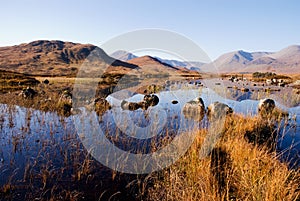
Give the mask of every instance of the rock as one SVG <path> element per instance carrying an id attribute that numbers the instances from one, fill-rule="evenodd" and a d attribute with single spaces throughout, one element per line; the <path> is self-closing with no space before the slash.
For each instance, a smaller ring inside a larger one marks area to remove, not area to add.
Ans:
<path id="1" fill-rule="evenodd" d="M 25 88 L 27 89 L 22 90 L 21 94 L 19 95 L 21 95 L 25 98 L 32 98 L 38 93 L 36 91 L 29 87 Z"/>
<path id="2" fill-rule="evenodd" d="M 275 101 L 271 99 L 263 99 L 261 100 L 260 101 L 258 107 L 258 112 L 260 115 L 267 114 L 273 113 L 271 112 L 274 110 L 275 106 Z"/>
<path id="3" fill-rule="evenodd" d="M 221 118 L 227 116 L 225 115 L 231 114 L 233 113 L 233 109 L 227 105 L 223 103 L 217 102 L 213 102 L 215 103 L 210 104 L 207 109 L 207 113 L 208 117 L 210 120 L 221 119 Z"/>
<path id="4" fill-rule="evenodd" d="M 171 103 L 174 104 L 178 104 L 178 101 L 176 100 L 172 100 Z"/>
<path id="5" fill-rule="evenodd" d="M 203 119 L 205 112 L 205 108 L 204 103 L 202 99 L 203 98 L 198 97 L 186 103 L 183 107 L 182 111 L 185 117 L 189 119 L 194 119 L 198 121 L 201 121 Z"/>
<path id="6" fill-rule="evenodd" d="M 143 103 L 144 102 L 146 106 L 154 106 L 158 104 L 159 103 L 159 99 L 158 96 L 157 96 L 153 94 L 154 95 L 145 95 L 143 99 Z"/>
<path id="7" fill-rule="evenodd" d="M 133 111 L 138 109 L 142 107 L 141 106 L 139 103 L 131 102 L 130 102 L 123 100 L 121 103 L 121 108 L 124 110 L 129 110 Z"/>
<path id="8" fill-rule="evenodd" d="M 241 88 L 241 91 L 244 92 L 249 92 L 249 89 L 247 88 L 243 88 L 245 87 Z"/>
<path id="9" fill-rule="evenodd" d="M 49 80 L 47 79 L 46 79 L 42 82 L 45 84 L 49 84 Z"/>
<path id="10" fill-rule="evenodd" d="M 136 110 L 142 108 L 140 109 L 147 110 L 148 108 L 148 107 L 157 105 L 159 103 L 159 99 L 158 96 L 154 95 L 145 95 L 142 101 L 140 102 L 130 102 L 123 100 L 121 103 L 121 108 L 124 110 L 132 110 L 130 111 Z"/>

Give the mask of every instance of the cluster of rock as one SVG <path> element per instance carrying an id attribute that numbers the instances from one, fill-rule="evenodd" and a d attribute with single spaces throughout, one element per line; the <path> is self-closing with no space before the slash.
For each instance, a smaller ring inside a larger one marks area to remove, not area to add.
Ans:
<path id="1" fill-rule="evenodd" d="M 285 86 L 287 83 L 282 79 L 278 79 L 272 78 L 274 79 L 266 79 L 266 84 L 269 85 L 277 85 L 281 87 L 285 87 Z"/>
<path id="2" fill-rule="evenodd" d="M 207 107 L 207 111 L 205 108 L 204 102 L 203 102 L 202 98 L 198 97 L 188 102 L 183 106 L 183 107 L 182 111 L 186 118 L 191 118 L 195 120 L 200 121 L 204 118 L 205 113 L 207 113 L 208 118 L 211 120 L 219 119 L 228 115 L 232 113 L 233 113 L 233 109 L 227 105 L 223 103 L 218 102 L 218 101 L 211 104 Z"/>
<path id="3" fill-rule="evenodd" d="M 148 107 L 157 105 L 159 102 L 159 97 L 153 94 L 148 94 L 150 95 L 145 95 L 142 101 L 138 102 L 129 102 L 125 100 L 124 99 L 121 103 L 121 108 L 124 110 L 131 110 L 131 111 L 135 110 L 140 109 L 140 108 L 144 110 L 148 109 Z"/>

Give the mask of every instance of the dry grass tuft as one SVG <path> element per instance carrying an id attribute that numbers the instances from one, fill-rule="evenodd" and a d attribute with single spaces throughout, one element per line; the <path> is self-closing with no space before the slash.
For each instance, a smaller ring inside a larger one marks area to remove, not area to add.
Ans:
<path id="1" fill-rule="evenodd" d="M 217 144 L 210 156 L 203 159 L 199 159 L 199 152 L 204 139 L 207 133 L 206 130 L 195 131 L 197 135 L 196 139 L 186 155 L 169 168 L 163 171 L 163 176 L 153 175 L 155 181 L 153 186 L 149 191 L 149 199 L 152 200 L 255 200 L 295 200 L 299 199 L 299 172 L 295 170 L 289 170 L 287 164 L 280 163 L 275 152 L 270 152 L 269 147 L 248 143 L 244 136 L 247 132 L 252 131 L 258 125 L 259 117 L 252 118 L 239 116 L 235 115 L 227 119 L 222 139 Z"/>

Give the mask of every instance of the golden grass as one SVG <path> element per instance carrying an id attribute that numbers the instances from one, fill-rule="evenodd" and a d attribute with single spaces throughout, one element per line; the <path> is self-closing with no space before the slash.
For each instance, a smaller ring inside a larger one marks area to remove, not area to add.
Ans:
<path id="1" fill-rule="evenodd" d="M 193 144 L 187 153 L 182 158 L 169 168 L 162 173 L 163 175 L 155 178 L 154 185 L 149 191 L 149 200 L 241 200 L 295 200 L 299 199 L 299 173 L 295 170 L 289 170 L 287 164 L 280 163 L 277 158 L 275 152 L 270 152 L 268 148 L 248 143 L 245 139 L 244 136 L 247 131 L 252 131 L 257 125 L 260 120 L 259 118 L 254 118 L 238 116 L 233 116 L 227 120 L 222 139 L 215 145 L 223 152 L 217 157 L 207 157 L 200 160 L 199 153 L 200 149 L 207 131 L 203 130 L 197 131 L 197 136 Z M 214 167 L 213 164 L 218 164 L 220 167 Z M 221 160 L 219 161 L 211 161 L 213 160 Z"/>

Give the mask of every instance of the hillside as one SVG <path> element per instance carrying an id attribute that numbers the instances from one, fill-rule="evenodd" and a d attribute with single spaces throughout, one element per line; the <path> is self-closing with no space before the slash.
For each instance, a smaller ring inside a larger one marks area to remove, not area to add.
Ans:
<path id="1" fill-rule="evenodd" d="M 97 54 L 101 60 L 110 65 L 115 67 L 128 68 L 137 68 L 137 66 L 129 64 L 125 62 L 120 61 L 110 57 L 101 49 L 93 45 L 87 44 L 81 44 L 69 42 L 65 42 L 56 40 L 52 41 L 42 40 L 34 41 L 29 43 L 6 47 L 0 47 L 0 69 L 3 70 L 13 71 L 13 72 L 30 74 L 34 75 L 61 76 L 75 76 L 78 71 L 78 69 L 82 64 L 90 53 L 97 48 Z"/>
<path id="2" fill-rule="evenodd" d="M 150 73 L 168 73 L 177 71 L 180 68 L 177 68 L 163 62 L 162 62 L 156 58 L 149 56 L 141 56 L 143 57 L 139 57 L 126 61 L 129 63 L 139 66 L 142 70 L 143 72 Z"/>

